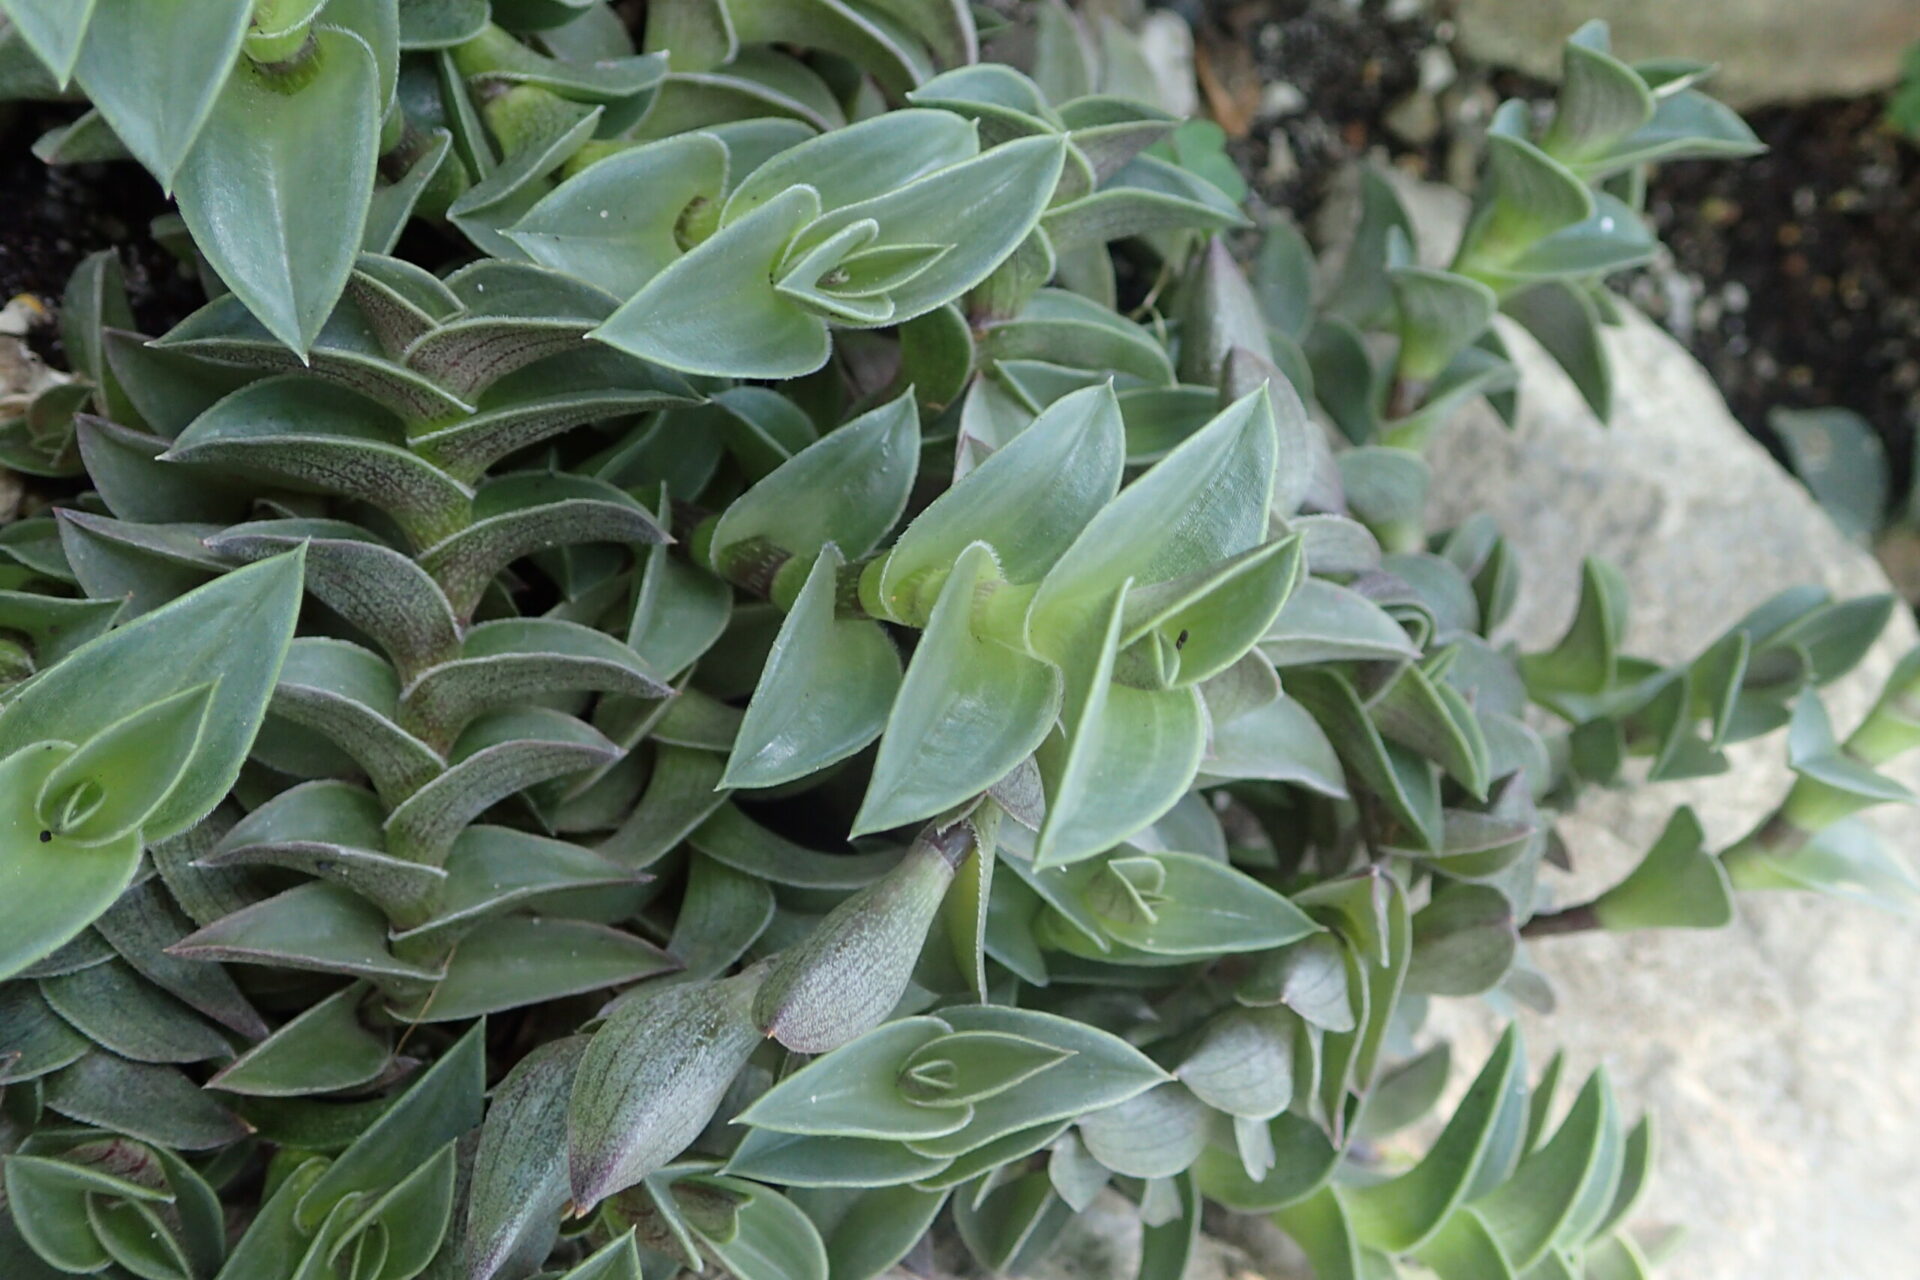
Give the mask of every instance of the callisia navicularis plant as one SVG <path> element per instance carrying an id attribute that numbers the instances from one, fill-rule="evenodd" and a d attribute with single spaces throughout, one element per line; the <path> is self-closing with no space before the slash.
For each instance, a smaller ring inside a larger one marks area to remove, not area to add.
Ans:
<path id="1" fill-rule="evenodd" d="M 1597 1075 L 1557 1092 L 1510 1031 L 1427 1135 L 1450 1062 L 1419 1028 L 1436 996 L 1540 1007 L 1549 997 L 1527 948 L 1556 932 L 1724 925 L 1738 889 L 1817 889 L 1900 907 L 1914 882 L 1853 814 L 1910 796 L 1875 769 L 1920 740 L 1920 665 L 1902 663 L 1867 721 L 1841 737 L 1819 694 L 1867 653 L 1894 605 L 1788 591 L 1676 666 L 1626 653 L 1623 579 L 1592 562 L 1565 638 L 1537 653 L 1507 639 L 1516 559 L 1489 518 L 1429 529 L 1425 447 L 1469 401 L 1514 414 L 1510 324 L 1529 330 L 1604 415 L 1613 387 L 1600 332 L 1618 317 L 1601 279 L 1654 253 L 1637 206 L 1650 162 L 1752 153 L 1754 138 L 1682 62 L 1622 63 L 1597 24 L 1574 35 L 1553 109 L 1500 108 L 1467 232 L 1444 270 L 1424 265 L 1392 183 L 1369 174 L 1341 265 L 1320 264 L 1288 223 L 1251 227 L 1217 129 L 1169 115 L 1132 35 L 1049 3 L 1027 23 L 907 0 L 0 0 L 0 93 L 76 105 L 37 148 L 47 162 L 137 161 L 178 203 L 152 230 L 206 286 L 207 304 L 157 336 L 139 333 L 116 257 L 87 259 L 60 308 L 71 373 L 0 425 L 0 464 L 29 478 L 29 501 L 0 537 L 0 1274 L 189 1280 L 653 1280 L 691 1271 L 750 1280 L 866 1280 L 955 1239 L 984 1271 L 1021 1274 L 1099 1197 L 1139 1216 L 1142 1280 L 1180 1277 L 1207 1207 L 1272 1216 L 1327 1279 L 1641 1276 L 1659 1253 L 1651 1135 Z M 1781 731 L 1798 780 L 1744 840 L 1716 851 L 1684 808 L 1625 879 L 1589 902 L 1556 902 L 1554 815 L 1588 785 L 1645 785 L 1724 770 L 1728 745 Z"/>

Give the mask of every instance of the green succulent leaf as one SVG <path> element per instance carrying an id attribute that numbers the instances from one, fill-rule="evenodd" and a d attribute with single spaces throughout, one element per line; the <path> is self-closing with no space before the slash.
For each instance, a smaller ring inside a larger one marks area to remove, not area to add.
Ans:
<path id="1" fill-rule="evenodd" d="M 1191 957 L 1234 951 L 1259 951 L 1287 945 L 1319 930 L 1311 918 L 1283 896 L 1236 869 L 1203 855 L 1171 852 L 1135 853 L 1122 849 L 1101 864 L 1082 863 L 1068 874 L 1072 890 L 1095 920 L 1100 932 L 1125 946 L 1156 956 Z"/>
<path id="2" fill-rule="evenodd" d="M 210 1078 L 209 1086 L 230 1093 L 254 1096 L 279 1097 L 329 1093 L 368 1084 L 386 1070 L 392 1054 L 386 1038 L 369 1029 L 359 1017 L 368 989 L 364 983 L 349 983 L 283 1025 Z"/>
<path id="3" fill-rule="evenodd" d="M 1576 615 L 1562 639 L 1547 654 L 1523 655 L 1519 668 L 1536 698 L 1572 695 L 1595 695 L 1604 692 L 1614 681 L 1618 668 L 1619 650 L 1626 623 L 1626 586 L 1617 569 L 1603 562 L 1590 560 L 1583 566 L 1582 591 Z"/>
<path id="4" fill-rule="evenodd" d="M 1302 669 L 1288 686 L 1320 723 L 1350 774 L 1381 800 L 1405 833 L 1396 841 L 1425 852 L 1439 851 L 1443 822 L 1434 765 L 1407 748 L 1385 741 L 1367 716 L 1357 693 L 1344 677 L 1328 669 Z"/>
<path id="5" fill-rule="evenodd" d="M 641 1259 L 633 1235 L 630 1231 L 608 1244 L 565 1273 L 561 1280 L 641 1280 Z"/>
<path id="6" fill-rule="evenodd" d="M 1613 383 L 1611 361 L 1601 336 L 1602 317 L 1588 291 L 1571 282 L 1549 281 L 1513 293 L 1502 301 L 1502 310 L 1524 326 L 1568 374 L 1589 406 L 1604 423 L 1611 415 Z"/>
<path id="7" fill-rule="evenodd" d="M 671 971 L 675 962 L 655 946 L 624 931 L 590 921 L 542 917 L 508 916 L 473 929 L 448 960 L 443 974 L 428 991 L 407 991 L 387 1005 L 390 1013 L 404 1021 L 419 1023 L 458 1021 L 624 985 Z"/>
<path id="8" fill-rule="evenodd" d="M 243 370 L 276 372 L 303 371 L 372 399 L 408 422 L 421 422 L 454 413 L 471 413 L 473 406 L 414 371 L 397 363 L 384 347 L 374 325 L 351 299 L 336 308 L 310 349 L 305 363 L 267 330 L 233 294 L 222 294 L 157 340 L 157 349 L 177 357 L 194 357 Z"/>
<path id="9" fill-rule="evenodd" d="M 1491 989 L 1506 975 L 1514 961 L 1518 943 L 1517 921 L 1507 896 L 1489 885 L 1451 884 L 1437 891 L 1429 904 L 1413 915 L 1413 956 L 1405 990 L 1409 992 L 1458 996 L 1477 994 Z"/>
<path id="10" fill-rule="evenodd" d="M 398 959 L 387 947 L 387 919 L 377 907 L 347 888 L 316 880 L 242 908 L 199 929 L 171 949 L 184 957 L 276 966 L 385 982 L 400 980 L 432 981 L 441 971 Z"/>
<path id="11" fill-rule="evenodd" d="M 718 200 L 726 184 L 728 161 L 727 147 L 710 134 L 689 134 L 660 140 L 616 153 L 567 180 L 533 206 L 506 234 L 539 263 L 595 282 L 620 298 L 633 294 L 685 252 L 679 238 L 682 221 L 704 204 Z M 635 204 L 629 197 L 635 189 L 647 191 L 647 201 Z"/>
<path id="12" fill-rule="evenodd" d="M 465 826 L 498 801 L 537 784 L 613 763 L 623 752 L 586 723 L 548 708 L 529 706 L 486 713 L 470 725 L 450 751 L 451 767 L 396 806 L 384 824 L 390 847 L 413 859 L 439 865 Z"/>
<path id="13" fill-rule="evenodd" d="M 1643 126 L 1616 144 L 1606 155 L 1578 164 L 1579 171 L 1591 181 L 1655 161 L 1695 157 L 1731 158 L 1758 154 L 1763 146 L 1750 127 L 1730 108 L 1701 92 L 1683 88 L 1675 92 L 1658 94 L 1653 115 Z"/>
<path id="14" fill-rule="evenodd" d="M 1398 356 L 1398 370 L 1403 377 L 1427 383 L 1439 377 L 1458 354 L 1476 340 L 1492 320 L 1496 304 L 1494 292 L 1484 284 L 1454 274 L 1406 265 L 1388 272 L 1402 342 Z"/>
<path id="15" fill-rule="evenodd" d="M 830 542 L 849 560 L 864 557 L 893 526 L 906 504 L 919 462 L 919 418 L 910 397 L 902 396 L 867 412 L 829 433 L 796 454 L 730 506 L 713 529 L 710 556 L 719 566 L 741 565 L 780 551 L 806 565 Z"/>
<path id="16" fill-rule="evenodd" d="M 895 1140 L 791 1135 L 770 1129 L 750 1128 L 725 1167 L 729 1173 L 791 1187 L 876 1188 L 902 1186 L 942 1175 L 952 1162 L 946 1157 L 920 1155 Z"/>
<path id="17" fill-rule="evenodd" d="M 1182 230 L 1209 233 L 1245 225 L 1245 218 L 1237 204 L 1214 184 L 1156 156 L 1147 153 L 1136 157 L 1090 194 L 1048 210 L 1041 223 L 1058 251 L 1063 252 L 1154 232 Z"/>
<path id="18" fill-rule="evenodd" d="M 21 692 L 0 713 L 0 736 L 27 744 L 6 759 L 9 899 L 21 914 L 4 931 L 10 942 L 2 969 L 12 972 L 49 952 L 101 914 L 130 882 L 143 841 L 176 834 L 211 810 L 232 783 L 258 726 L 292 630 L 299 592 L 300 558 L 295 555 L 228 577 L 77 649 L 59 667 Z M 157 742 L 175 753 L 125 778 L 114 761 L 122 752 L 151 750 Z M 78 751 L 62 740 L 83 739 Z"/>
<path id="19" fill-rule="evenodd" d="M 540 1263 L 551 1250 L 556 1236 L 560 1211 L 567 1198 L 567 1108 L 575 1072 L 588 1042 L 580 1036 L 546 1042 L 522 1059 L 493 1092 L 475 1156 L 461 1254 L 467 1274 L 487 1280 L 502 1271 Z"/>
<path id="20" fill-rule="evenodd" d="M 32 982 L 14 982 L 0 988 L 0 1013 L 4 1013 L 9 1031 L 7 1058 L 0 1065 L 0 1083 L 16 1085 L 35 1080 L 79 1060 L 89 1050 L 90 1042 L 54 1012 Z"/>
<path id="21" fill-rule="evenodd" d="M 3 9 L 27 44 L 63 89 L 72 76 L 95 4 L 95 0 L 84 0 L 80 3 L 65 3 L 60 0 L 8 0 Z"/>
<path id="22" fill-rule="evenodd" d="M 589 336 L 643 359 L 681 372 L 740 378 L 792 378 L 813 372 L 827 361 L 832 345 L 825 321 L 776 290 L 772 272 L 798 233 L 820 216 L 820 195 L 809 187 L 795 185 L 717 233 L 661 270 Z"/>
<path id="23" fill-rule="evenodd" d="M 40 822 L 57 836 L 80 845 L 107 844 L 140 830 L 176 787 L 195 754 L 218 680 L 156 701 L 94 735 L 54 765 L 41 786 L 35 805 Z"/>
<path id="24" fill-rule="evenodd" d="M 890 1187 L 864 1192 L 826 1235 L 829 1277 L 859 1277 L 879 1275 L 906 1256 L 930 1228 L 949 1197 L 944 1190 L 924 1190 L 912 1187 Z"/>
<path id="25" fill-rule="evenodd" d="M 1071 618 L 1108 599 L 1129 578 L 1143 585 L 1160 583 L 1206 567 L 1258 544 L 1264 537 L 1274 468 L 1275 435 L 1268 397 L 1258 393 L 1237 401 L 1126 489 L 1094 518 L 1047 574 L 1033 602 L 1029 624 L 1037 636 L 1065 630 Z M 1203 492 L 1213 495 L 1205 504 L 1195 500 Z M 1169 522 L 1167 512 L 1180 513 Z"/>
<path id="26" fill-rule="evenodd" d="M 1210 1020 L 1174 1074 L 1203 1103 L 1228 1115 L 1266 1122 L 1290 1106 L 1294 1095 L 1293 1058 L 1298 1021 L 1289 1011 L 1270 1008 L 1232 1008 Z"/>
<path id="27" fill-rule="evenodd" d="M 951 247 L 922 269 L 886 291 L 892 323 L 908 320 L 953 300 L 982 282 L 1027 239 L 1036 227 L 1064 163 L 1066 143 L 1057 137 L 1034 137 L 1006 143 L 880 195 L 832 209 L 803 233 L 795 248 L 805 250 L 858 221 L 871 219 L 877 226 L 876 238 L 864 247 L 868 253 L 905 246 L 937 245 Z M 979 234 L 955 243 L 947 229 L 959 226 L 977 227 Z"/>
<path id="28" fill-rule="evenodd" d="M 1324 1187 L 1340 1155 L 1321 1126 L 1289 1110 L 1266 1124 L 1262 1142 L 1270 1151 L 1267 1170 L 1259 1177 L 1250 1177 L 1242 1155 L 1216 1144 L 1205 1147 L 1194 1167 L 1195 1178 L 1206 1198 L 1238 1212 L 1271 1213 L 1312 1196 Z"/>
<path id="29" fill-rule="evenodd" d="M 1134 1097 L 1083 1117 L 1077 1125 L 1081 1140 L 1096 1160 L 1120 1175 L 1132 1177 L 1167 1177 L 1183 1171 L 1197 1160 L 1207 1141 L 1207 1107 L 1178 1081 L 1164 1083 Z"/>
<path id="30" fill-rule="evenodd" d="M 1119 408 L 1110 388 L 1094 387 L 1070 394 L 1053 403 L 1022 432 L 963 477 L 909 524 L 886 556 L 878 590 L 885 607 L 897 617 L 913 617 L 920 589 L 954 564 L 973 541 L 987 541 L 1007 581 L 1018 584 L 1037 582 L 1118 490 L 1125 452 Z"/>
<path id="31" fill-rule="evenodd" d="M 912 1099 L 912 1062 L 918 1051 L 950 1034 L 950 1028 L 936 1017 L 915 1017 L 886 1023 L 824 1056 L 779 1083 L 735 1119 L 737 1123 L 799 1135 L 899 1140 L 936 1138 L 959 1130 L 973 1117 L 964 1101 L 950 1107 L 921 1105 Z"/>
<path id="32" fill-rule="evenodd" d="M 1300 703 L 1283 695 L 1222 724 L 1223 718 L 1209 697 L 1209 707 L 1214 719 L 1208 750 L 1201 762 L 1201 780 L 1209 782 L 1217 778 L 1261 779 L 1295 784 L 1329 797 L 1344 798 L 1349 794 L 1338 754 L 1317 720 Z"/>
<path id="33" fill-rule="evenodd" d="M 1060 289 L 1041 289 L 1021 301 L 1010 317 L 988 329 L 981 340 L 982 353 L 1004 367 L 1023 360 L 1036 360 L 1102 374 L 1115 373 L 1152 385 L 1166 386 L 1174 382 L 1174 369 L 1161 342 L 1144 327 L 1118 315 L 1101 303 Z"/>
<path id="34" fill-rule="evenodd" d="M 890 713 L 866 796 L 854 824 L 855 834 L 883 830 L 930 817 L 992 786 L 1030 755 L 1051 728 L 1060 706 L 1061 682 L 1057 668 L 979 630 L 973 616 L 976 598 L 998 580 L 991 546 L 977 541 L 964 550 L 944 582 Z"/>
<path id="35" fill-rule="evenodd" d="M 421 671 L 398 694 L 407 714 L 448 740 L 482 711 L 571 690 L 590 690 L 643 698 L 664 698 L 672 692 L 623 642 L 583 625 L 550 618 L 533 619 L 500 619 L 470 627 L 461 641 L 457 656 Z"/>
<path id="36" fill-rule="evenodd" d="M 1616 930 L 1651 927 L 1717 928 L 1732 921 L 1733 905 L 1726 870 L 1704 847 L 1705 833 L 1690 808 L 1679 809 L 1640 864 L 1623 880 L 1596 899 L 1592 907 L 1605 928 Z"/>
<path id="37" fill-rule="evenodd" d="M 898 1083 L 909 1100 L 934 1109 L 962 1108 L 1017 1087 L 1073 1057 L 1071 1050 L 1005 1033 L 975 1031 L 946 1034 L 919 1047 L 906 1060 Z"/>
<path id="38" fill-rule="evenodd" d="M 129 150 L 169 188 L 206 124 L 239 53 L 252 8 L 246 0 L 165 0 L 165 11 L 150 11 L 138 0 L 96 0 L 73 66 L 74 77 Z M 150 44 L 149 33 L 159 33 L 166 43 L 159 49 Z"/>
<path id="39" fill-rule="evenodd" d="M 900 686 L 901 660 L 879 624 L 866 619 L 836 619 L 837 583 L 843 560 L 831 542 L 820 553 L 771 650 L 721 782 L 729 787 L 766 787 L 806 776 L 853 754 L 880 735 Z"/>
<path id="40" fill-rule="evenodd" d="M 727 1089 L 761 1037 L 749 1013 L 761 975 L 750 973 L 718 982 L 666 988 L 621 1006 L 594 1036 L 580 1062 L 572 1088 L 568 1112 L 570 1190 L 574 1205 L 587 1208 L 664 1167 L 699 1134 L 720 1104 Z"/>
<path id="41" fill-rule="evenodd" d="M 1073 1054 L 1071 1069 L 1043 1072 L 1017 1087 L 973 1103 L 974 1115 L 966 1127 L 946 1137 L 912 1143 L 913 1149 L 929 1155 L 959 1155 L 1121 1102 L 1166 1081 L 1169 1075 L 1129 1045 L 1095 1027 L 1043 1012 L 996 1005 L 949 1007 L 941 1017 L 958 1032 L 994 1032 L 1044 1044 Z M 1051 1132 L 1028 1150 L 1037 1149 L 1053 1139 Z"/>
<path id="42" fill-rule="evenodd" d="M 907 109 L 890 112 L 813 138 L 784 151 L 741 179 L 728 197 L 720 218 L 723 224 L 738 220 L 797 184 L 811 186 L 819 193 L 823 209 L 829 212 L 870 201 L 949 166 L 970 160 L 980 152 L 973 127 L 947 111 Z"/>
<path id="43" fill-rule="evenodd" d="M 600 128 L 607 108 L 568 101 L 534 85 L 505 91 L 525 105 L 529 114 L 517 123 L 526 133 L 497 161 L 478 111 L 468 118 L 457 107 L 449 122 L 455 126 L 455 148 L 476 180 L 449 203 L 447 219 L 489 258 L 513 262 L 524 255 L 504 233 L 550 190 L 549 176 L 577 154 Z M 441 68 L 449 84 L 444 94 L 471 105 L 468 86 L 458 83 L 452 57 L 447 57 Z"/>
<path id="44" fill-rule="evenodd" d="M 339 493 L 373 503 L 392 513 L 415 540 L 428 545 L 459 527 L 473 498 L 471 489 L 404 448 L 398 423 L 355 393 L 292 376 L 265 380 L 237 391 L 203 415 L 175 441 L 163 460 L 217 465 L 310 491 Z"/>
<path id="45" fill-rule="evenodd" d="M 790 1201 L 768 1187 L 718 1174 L 687 1179 L 675 1184 L 673 1195 L 682 1199 L 701 1192 L 716 1193 L 730 1201 L 730 1211 L 721 1220 L 725 1227 L 710 1231 L 701 1215 L 689 1212 L 686 1219 L 704 1247 L 737 1280 L 828 1280 L 826 1248 L 811 1220 Z"/>
<path id="46" fill-rule="evenodd" d="M 757 824 L 737 807 L 724 803 L 724 797 L 708 800 L 707 814 L 687 836 L 695 849 L 733 868 L 775 884 L 807 889 L 856 890 L 873 883 L 902 860 L 899 849 L 856 854 L 826 854 L 798 845 Z M 711 793 L 718 772 L 716 764 L 703 789 Z"/>
<path id="47" fill-rule="evenodd" d="M 1656 108 L 1655 97 L 1639 74 L 1606 51 L 1570 38 L 1564 48 L 1562 82 L 1554 116 L 1542 140 L 1542 149 L 1559 160 L 1576 165 L 1612 150 L 1653 119 Z"/>
<path id="48" fill-rule="evenodd" d="M 247 1126 L 178 1069 L 166 1065 L 138 1063 L 96 1050 L 43 1079 L 42 1099 L 47 1109 L 68 1119 L 180 1151 L 212 1150 L 237 1142 L 247 1134 Z"/>
<path id="49" fill-rule="evenodd" d="M 1059 865 L 1090 857 L 1131 836 L 1161 816 L 1190 786 L 1205 748 L 1205 720 L 1200 697 L 1194 689 L 1130 687 L 1115 678 L 1130 590 L 1124 584 L 1105 619 L 1063 644 L 1046 649 L 1061 664 L 1066 681 L 1061 711 L 1065 745 L 1052 741 L 1039 757 L 1047 794 L 1047 811 L 1034 848 L 1035 866 Z"/>
<path id="50" fill-rule="evenodd" d="M 230 1050 L 225 1038 L 178 1001 L 142 979 L 124 962 L 110 961 L 69 974 L 41 979 L 40 989 L 49 1006 L 94 1043 L 128 1060 L 153 1063 L 188 1063 L 229 1056 Z"/>
<path id="51" fill-rule="evenodd" d="M 1552 1138 L 1520 1160 L 1509 1180 L 1472 1203 L 1475 1217 L 1518 1271 L 1534 1265 L 1553 1247 L 1581 1243 L 1611 1204 L 1618 1182 L 1625 1147 L 1617 1113 L 1603 1070 L 1590 1077 Z"/>
<path id="52" fill-rule="evenodd" d="M 916 960 L 957 867 L 979 836 L 971 822 L 959 821 L 945 829 L 924 831 L 899 864 L 878 880 L 843 900 L 796 946 L 774 959 L 754 999 L 753 1018 L 760 1031 L 797 1052 L 821 1053 L 852 1040 L 883 1021 L 904 994 Z"/>
<path id="53" fill-rule="evenodd" d="M 374 54 L 357 35 L 333 27 L 315 30 L 307 63 L 294 83 L 276 83 L 276 74 L 245 60 L 230 75 L 177 174 L 180 209 L 196 242 L 226 283 L 280 341 L 303 355 L 309 350 L 344 289 L 363 237 L 372 193 L 380 124 Z"/>

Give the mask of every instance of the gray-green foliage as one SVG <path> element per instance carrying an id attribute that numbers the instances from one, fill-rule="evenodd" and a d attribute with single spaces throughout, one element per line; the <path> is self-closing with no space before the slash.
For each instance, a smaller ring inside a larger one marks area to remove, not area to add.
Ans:
<path id="1" fill-rule="evenodd" d="M 1180 1276 L 1206 1203 L 1271 1216 L 1333 1277 L 1636 1276 L 1648 1263 L 1627 1230 L 1655 1153 L 1598 1074 L 1554 1123 L 1554 1065 L 1535 1088 L 1510 1033 L 1419 1159 L 1384 1159 L 1380 1143 L 1435 1106 L 1447 1061 L 1412 1041 L 1431 997 L 1539 998 L 1527 939 L 1573 928 L 1712 927 L 1731 918 L 1733 887 L 1808 887 L 1901 906 L 1914 884 L 1852 815 L 1907 795 L 1874 768 L 1920 739 L 1912 660 L 1862 727 L 1839 738 L 1817 693 L 1864 656 L 1892 605 L 1789 591 L 1677 666 L 1629 655 L 1621 577 L 1593 563 L 1565 638 L 1531 654 L 1502 637 L 1518 589 L 1512 552 L 1488 519 L 1428 531 L 1423 445 L 1466 402 L 1516 394 L 1495 315 L 1528 327 L 1604 409 L 1604 276 L 1652 251 L 1634 204 L 1648 161 L 1750 151 L 1752 137 L 1675 62 L 1626 67 L 1583 29 L 1550 121 L 1502 109 L 1473 223 L 1448 270 L 1421 268 L 1391 185 L 1369 178 L 1353 250 L 1327 278 L 1289 226 L 1264 227 L 1242 272 L 1240 185 L 1208 131 L 1170 117 L 1126 32 L 1044 6 L 1028 71 L 982 60 L 967 8 L 905 0 L 655 0 L 638 39 L 598 0 L 169 0 L 159 43 L 124 1 L 0 0 L 9 92 L 88 97 L 90 112 L 41 149 L 56 160 L 129 154 L 173 186 L 210 301 L 157 340 L 140 335 L 111 255 L 84 264 L 63 309 L 75 375 L 0 428 L 0 462 L 77 495 L 0 529 L 0 1036 L 1 1272 L 240 1280 L 666 1276 L 706 1266 L 745 1280 L 865 1280 L 945 1222 L 987 1268 L 1022 1270 L 1107 1186 L 1139 1208 L 1143 1280 Z M 1724 770 L 1726 745 L 1781 730 L 1799 779 L 1777 812 L 1720 855 L 1683 810 L 1634 872 L 1594 901 L 1549 910 L 1553 814 L 1583 787 Z"/>

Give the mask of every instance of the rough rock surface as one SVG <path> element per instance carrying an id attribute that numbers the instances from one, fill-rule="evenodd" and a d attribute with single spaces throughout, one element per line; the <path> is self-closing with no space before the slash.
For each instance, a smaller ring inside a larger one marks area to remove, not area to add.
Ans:
<path id="1" fill-rule="evenodd" d="M 1604 1063 L 1631 1109 L 1652 1111 L 1661 1130 L 1657 1181 L 1641 1216 L 1687 1224 L 1690 1237 L 1672 1269 L 1694 1280 L 1806 1275 L 1851 1280 L 1912 1273 L 1920 1238 L 1920 1018 L 1920 923 L 1809 895 L 1743 895 L 1739 920 L 1727 931 L 1574 936 L 1543 941 L 1531 949 L 1560 994 L 1555 1014 L 1525 1019 L 1535 1061 L 1559 1046 L 1580 1073 Z M 1523 366 L 1523 417 L 1512 433 L 1480 408 L 1459 419 L 1436 448 L 1435 520 L 1449 524 L 1475 511 L 1492 512 L 1520 554 L 1524 603 L 1511 626 L 1524 648 L 1543 647 L 1559 635 L 1575 606 L 1579 557 L 1597 553 L 1621 566 L 1632 589 L 1631 649 L 1667 661 L 1692 655 L 1753 605 L 1792 583 L 1820 582 L 1842 597 L 1889 589 L 1868 554 L 1850 545 L 1729 414 L 1704 372 L 1668 337 L 1638 315 L 1609 337 L 1619 380 L 1615 421 L 1602 429 L 1558 370 L 1517 331 L 1509 335 Z M 1695 782 L 1594 795 L 1561 825 L 1578 873 L 1555 881 L 1563 901 L 1582 900 L 1629 869 L 1678 803 L 1693 803 L 1718 846 L 1732 841 L 1785 793 L 1784 745 L 1765 741 L 1739 749 L 1732 773 Z M 1902 614 L 1862 670 L 1831 690 L 1828 702 L 1843 733 L 1864 714 L 1891 662 L 1916 640 L 1913 623 Z M 1492 1039 L 1491 1019 L 1464 1003 L 1442 1013 L 1460 1032 L 1455 1062 L 1476 1063 Z M 1920 825 L 1910 811 L 1887 810 L 1877 820 L 1896 851 L 1920 858 Z"/>
<path id="2" fill-rule="evenodd" d="M 1920 38 L 1920 5 L 1910 0 L 1460 0 L 1455 9 L 1461 47 L 1475 57 L 1557 79 L 1563 39 L 1590 17 L 1610 21 L 1616 49 L 1626 57 L 1687 56 L 1720 63 L 1711 91 L 1738 106 L 1830 96 L 1848 96 L 1888 86 L 1897 78 L 1903 50 Z"/>

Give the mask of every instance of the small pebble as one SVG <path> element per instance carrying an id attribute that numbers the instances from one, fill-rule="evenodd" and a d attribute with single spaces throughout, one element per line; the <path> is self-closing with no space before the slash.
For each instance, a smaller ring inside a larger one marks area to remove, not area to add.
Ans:
<path id="1" fill-rule="evenodd" d="M 1418 59 L 1418 83 L 1421 90 L 1430 94 L 1436 94 L 1453 84 L 1458 74 L 1456 64 L 1446 48 L 1434 44 L 1422 50 Z"/>
<path id="2" fill-rule="evenodd" d="M 1261 174 L 1263 184 L 1276 187 L 1294 178 L 1299 173 L 1300 168 L 1291 143 L 1284 132 L 1275 129 L 1268 137 L 1268 157 Z"/>
<path id="3" fill-rule="evenodd" d="M 1307 97 L 1304 91 L 1290 82 L 1282 80 L 1269 82 L 1262 90 L 1259 112 L 1260 117 L 1281 118 L 1297 114 L 1307 106 Z"/>
<path id="4" fill-rule="evenodd" d="M 1383 117 L 1385 127 L 1404 142 L 1414 146 L 1425 146 L 1437 137 L 1442 123 L 1437 101 L 1430 93 L 1417 91 L 1400 100 L 1387 109 Z"/>

